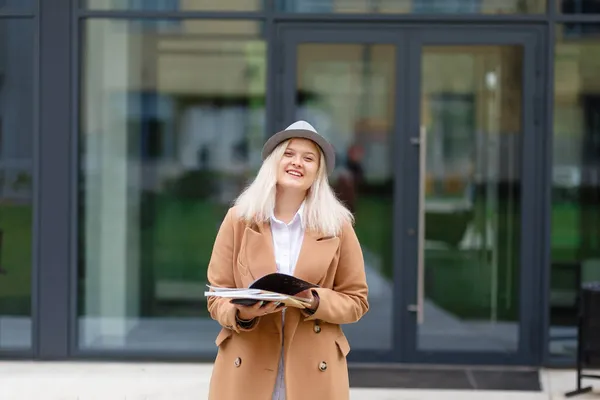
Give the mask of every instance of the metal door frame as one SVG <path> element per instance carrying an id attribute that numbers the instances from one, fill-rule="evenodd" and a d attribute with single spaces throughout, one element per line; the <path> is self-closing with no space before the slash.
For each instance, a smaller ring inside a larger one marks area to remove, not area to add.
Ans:
<path id="1" fill-rule="evenodd" d="M 419 268 L 405 268 L 401 277 L 403 283 L 403 325 L 406 330 L 403 353 L 407 361 L 423 363 L 528 365 L 537 365 L 541 351 L 538 338 L 542 337 L 539 306 L 542 288 L 538 278 L 542 273 L 542 264 L 540 259 L 543 231 L 539 222 L 543 216 L 535 207 L 543 201 L 543 195 L 536 189 L 543 178 L 543 151 L 535 152 L 536 143 L 543 143 L 540 126 L 542 121 L 541 68 L 543 31 L 534 27 L 513 27 L 509 30 L 494 26 L 476 27 L 446 26 L 442 28 L 427 28 L 415 29 L 410 36 L 409 53 L 409 89 L 410 97 L 408 117 L 409 126 L 402 138 L 404 151 L 402 157 L 406 162 L 406 171 L 420 171 L 419 147 L 412 144 L 415 138 L 419 139 L 421 120 L 421 70 L 422 50 L 424 46 L 513 45 L 523 45 L 522 135 L 520 160 L 521 170 L 521 221 L 519 299 L 519 347 L 515 353 L 446 351 L 442 352 L 426 352 L 417 349 L 417 337 L 418 323 L 416 313 L 410 310 L 418 299 L 418 283 L 423 284 L 418 275 Z M 405 232 L 416 231 L 416 235 L 404 234 L 401 241 L 406 241 L 410 250 L 405 253 L 403 264 L 418 266 L 419 238 L 423 234 L 419 230 L 420 200 L 419 172 L 409 175 L 405 192 L 411 194 L 404 209 Z"/>
<path id="2" fill-rule="evenodd" d="M 346 44 L 390 44 L 396 47 L 395 60 L 396 64 L 394 109 L 396 122 L 392 131 L 396 151 L 400 150 L 401 142 L 395 139 L 400 137 L 407 108 L 405 102 L 407 96 L 399 95 L 406 92 L 403 88 L 405 80 L 400 78 L 406 74 L 405 54 L 402 44 L 408 40 L 403 32 L 391 29 L 386 25 L 374 26 L 369 24 L 319 24 L 285 23 L 277 27 L 277 40 L 279 53 L 276 79 L 279 97 L 275 103 L 280 107 L 274 112 L 275 131 L 288 125 L 294 117 L 297 62 L 296 46 L 301 43 Z M 396 316 L 400 314 L 402 302 L 397 299 L 399 292 L 396 287 L 399 281 L 400 272 L 399 268 L 403 250 L 401 245 L 393 248 L 394 272 L 392 311 L 394 316 L 392 324 L 392 348 L 388 350 L 371 350 L 353 349 L 348 358 L 350 362 L 393 362 L 401 359 L 401 348 L 399 344 L 403 339 L 403 332 Z M 402 174 L 395 174 L 394 181 L 393 235 L 398 238 L 402 224 L 399 210 L 403 207 L 400 187 L 404 184 Z M 394 158 L 394 170 L 401 168 L 402 161 L 398 158 Z"/>
<path id="3" fill-rule="evenodd" d="M 533 25 L 475 25 L 466 27 L 462 24 L 401 24 L 323 23 L 284 22 L 276 24 L 276 47 L 272 61 L 273 70 L 270 85 L 277 97 L 272 109 L 273 133 L 283 128 L 294 118 L 297 55 L 296 46 L 301 43 L 396 44 L 396 58 L 394 148 L 397 155 L 394 161 L 394 185 L 393 230 L 394 238 L 393 261 L 394 280 L 393 285 L 393 338 L 391 351 L 352 350 L 348 361 L 371 362 L 403 362 L 429 364 L 539 365 L 545 350 L 543 338 L 543 279 L 535 279 L 544 275 L 543 261 L 545 233 L 543 207 L 534 207 L 544 202 L 545 194 L 541 189 L 545 175 L 545 151 L 534 152 L 536 143 L 543 143 L 543 114 L 542 71 L 544 28 Z M 524 49 L 523 66 L 523 137 L 521 157 L 521 203 L 522 215 L 521 253 L 520 299 L 519 350 L 510 354 L 486 352 L 421 352 L 416 347 L 416 315 L 408 309 L 415 301 L 417 294 L 418 213 L 418 196 L 405 195 L 419 192 L 419 146 L 414 145 L 414 137 L 418 136 L 420 124 L 420 95 L 421 47 L 429 45 L 512 45 L 522 45 Z"/>

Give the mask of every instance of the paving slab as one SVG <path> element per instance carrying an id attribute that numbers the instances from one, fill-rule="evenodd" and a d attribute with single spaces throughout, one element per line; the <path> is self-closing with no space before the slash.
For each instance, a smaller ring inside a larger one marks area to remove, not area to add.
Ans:
<path id="1" fill-rule="evenodd" d="M 7 361 L 0 363 L 0 400 L 191 400 L 206 399 L 212 364 L 191 363 L 61 362 Z M 575 372 L 571 370 L 541 370 L 540 377 L 543 387 L 543 392 L 536 392 L 453 390 L 427 390 L 372 388 L 351 388 L 351 400 L 426 400 L 435 399 L 460 400 L 546 400 L 565 399 L 564 394 L 575 386 Z M 589 380 L 590 384 L 595 385 L 596 389 L 594 393 L 576 397 L 575 400 L 600 399 L 600 381 Z"/>

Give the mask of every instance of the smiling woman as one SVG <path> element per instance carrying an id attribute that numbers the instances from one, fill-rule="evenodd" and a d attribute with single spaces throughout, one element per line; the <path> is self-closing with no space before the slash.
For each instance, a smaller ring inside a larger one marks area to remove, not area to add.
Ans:
<path id="1" fill-rule="evenodd" d="M 349 399 L 349 389 L 346 357 L 350 348 L 340 325 L 358 322 L 369 308 L 367 297 L 368 291 L 362 251 L 352 226 L 353 216 L 334 194 L 326 176 L 334 168 L 333 147 L 306 121 L 298 121 L 270 138 L 263 148 L 263 163 L 256 177 L 228 212 L 216 238 L 207 275 L 209 283 L 218 287 L 247 287 L 252 281 L 273 272 L 293 275 L 317 286 L 302 293 L 302 297 L 310 299 L 310 305 L 301 310 L 297 308 L 282 309 L 273 304 L 246 306 L 233 304 L 226 298 L 209 297 L 208 304 L 210 315 L 223 327 L 215 342 L 219 347 L 211 381 L 209 399 L 295 399 L 316 397 L 337 400 Z M 312 386 L 305 387 L 308 379 Z"/>

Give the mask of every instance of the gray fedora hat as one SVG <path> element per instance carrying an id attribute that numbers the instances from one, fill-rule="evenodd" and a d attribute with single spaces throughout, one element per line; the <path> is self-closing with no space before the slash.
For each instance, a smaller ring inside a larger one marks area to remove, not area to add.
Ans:
<path id="1" fill-rule="evenodd" d="M 275 134 L 269 138 L 263 146 L 262 155 L 262 159 L 265 160 L 274 149 L 281 143 L 286 140 L 293 138 L 303 138 L 308 139 L 316 143 L 320 148 L 324 155 L 328 175 L 330 175 L 334 169 L 335 165 L 335 152 L 333 147 L 324 137 L 320 135 L 312 125 L 305 121 L 301 120 L 290 125 L 286 129 Z"/>

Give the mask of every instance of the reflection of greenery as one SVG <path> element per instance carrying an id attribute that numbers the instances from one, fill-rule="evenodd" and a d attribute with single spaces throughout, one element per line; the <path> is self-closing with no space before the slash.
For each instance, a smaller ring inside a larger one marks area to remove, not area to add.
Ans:
<path id="1" fill-rule="evenodd" d="M 13 190 L 17 191 L 23 188 L 29 188 L 31 185 L 31 179 L 32 179 L 30 174 L 26 172 L 20 172 L 17 176 L 13 183 Z"/>
<path id="2" fill-rule="evenodd" d="M 198 299 L 199 303 L 173 299 L 167 301 L 156 297 L 156 283 L 164 281 L 201 285 L 206 284 L 206 273 L 217 231 L 227 210 L 227 205 L 218 204 L 207 199 L 208 192 L 187 192 L 183 198 L 172 194 L 168 195 L 146 196 L 142 210 L 145 220 L 142 236 L 141 258 L 142 266 L 142 305 L 141 312 L 142 316 L 208 316 L 203 297 Z M 195 186 L 202 186 L 196 181 Z"/>
<path id="3" fill-rule="evenodd" d="M 166 196 L 157 196 L 154 203 L 155 217 L 153 225 L 143 232 L 145 245 L 144 249 L 147 259 L 153 266 L 156 279 L 205 282 L 206 277 L 206 270 L 218 228 L 227 210 L 227 205 L 221 205 L 213 202 L 184 199 Z"/>
<path id="4" fill-rule="evenodd" d="M 444 244 L 447 246 L 425 251 L 425 291 L 428 297 L 440 307 L 457 316 L 468 319 L 489 319 L 492 311 L 492 302 L 496 303 L 495 309 L 498 319 L 513 320 L 518 317 L 519 296 L 520 244 L 520 218 L 518 206 L 514 211 L 511 206 L 512 198 L 501 198 L 492 214 L 486 209 L 485 194 L 480 192 L 475 198 L 477 199 L 471 211 L 448 214 L 427 214 L 427 228 L 436 226 L 439 235 L 454 236 Z M 458 246 L 470 225 L 481 243 L 473 243 L 472 248 L 462 248 Z M 494 218 L 497 229 L 492 240 L 488 241 L 485 237 L 486 227 L 493 222 L 490 216 Z M 496 272 L 492 271 L 496 265 Z"/>
<path id="5" fill-rule="evenodd" d="M 212 195 L 216 191 L 217 178 L 218 178 L 214 172 L 209 170 L 194 170 L 186 173 L 168 185 L 169 186 L 168 190 L 180 199 L 203 199 Z"/>
<path id="6" fill-rule="evenodd" d="M 552 236 L 552 262 L 570 262 L 586 256 L 586 255 L 579 255 L 579 245 L 582 239 L 579 228 L 580 220 L 578 203 L 573 202 L 571 203 L 566 202 L 558 204 L 553 204 L 552 209 L 552 225 L 553 229 Z M 593 211 L 593 206 L 589 205 L 589 211 Z M 586 213 L 588 210 L 584 210 Z"/>
<path id="7" fill-rule="evenodd" d="M 157 280 L 170 280 L 205 284 L 206 270 L 217 230 L 228 206 L 207 199 L 181 198 L 174 195 L 161 195 L 153 198 L 147 206 L 152 220 L 143 227 L 143 244 L 141 250 L 145 278 L 150 280 L 148 288 Z M 426 280 L 427 294 L 438 304 L 456 314 L 470 317 L 488 314 L 490 271 L 474 252 L 450 250 L 427 251 L 427 273 Z M 7 275 L 0 276 L 0 314 L 30 315 L 30 291 L 32 235 L 31 228 L 31 205 L 1 205 L 0 210 L 0 227 L 4 234 L 0 263 L 8 271 Z M 356 231 L 362 245 L 380 261 L 383 275 L 392 278 L 392 200 L 388 197 L 373 195 L 361 197 L 357 208 Z M 553 205 L 552 261 L 577 261 L 579 240 L 577 203 L 564 203 Z M 432 214 L 427 221 L 428 226 L 436 226 L 438 236 L 452 236 L 457 227 L 449 223 L 436 221 Z M 500 260 L 500 270 L 506 270 L 507 260 Z M 511 309 L 507 309 L 506 319 L 514 317 Z M 508 297 L 499 300 L 516 302 L 516 298 Z M 517 294 L 518 288 L 515 284 L 512 291 Z"/>
<path id="8" fill-rule="evenodd" d="M 483 250 L 462 250 L 455 248 L 465 232 L 468 222 L 483 228 L 483 215 L 490 215 L 481 211 L 474 216 L 468 212 L 460 212 L 449 214 L 428 212 L 426 216 L 427 240 L 443 243 L 446 249 L 426 250 L 426 293 L 428 298 L 447 311 L 464 318 L 489 318 L 492 293 L 492 272 L 490 254 Z M 517 234 L 520 229 L 519 215 L 511 217 L 507 209 L 507 201 L 501 201 L 498 208 L 500 257 L 498 261 L 497 289 L 498 319 L 513 320 L 518 317 L 519 285 L 519 247 Z M 374 197 L 362 197 L 357 208 L 357 221 L 356 230 L 363 246 L 381 261 L 381 274 L 391 280 L 393 275 L 391 230 L 392 201 Z M 578 227 L 579 212 L 576 204 L 555 204 L 552 210 L 553 229 L 552 236 L 552 262 L 576 260 L 580 238 Z M 506 250 L 509 244 L 513 246 L 512 258 L 508 259 Z M 481 210 L 483 205 L 480 201 L 474 207 Z"/>
<path id="9" fill-rule="evenodd" d="M 465 251 L 456 248 L 464 234 L 469 223 L 484 226 L 480 221 L 474 221 L 473 213 L 466 211 L 452 213 L 426 212 L 426 240 L 442 243 L 446 250 L 425 250 L 426 288 L 427 297 L 444 309 L 456 315 L 471 318 L 483 317 L 489 315 L 491 268 L 490 262 L 483 259 L 485 252 Z M 361 197 L 357 207 L 356 230 L 362 246 L 379 260 L 382 276 L 393 279 L 392 200 L 379 197 Z M 503 316 L 510 318 L 516 310 L 517 303 L 513 297 L 517 295 L 518 285 L 500 290 L 502 299 L 506 301 L 506 296 L 510 297 L 510 305 Z M 518 264 L 505 259 L 500 259 L 499 281 L 510 271 L 515 277 L 514 270 Z M 508 238 L 515 236 L 501 233 L 507 229 L 508 219 L 500 217 L 500 230 L 499 237 Z M 507 244 L 500 242 L 500 248 L 505 249 Z M 479 209 L 484 204 L 478 204 Z M 474 217 L 478 220 L 484 217 Z"/>
<path id="10" fill-rule="evenodd" d="M 155 219 L 152 227 L 144 232 L 146 248 L 156 272 L 156 279 L 162 279 L 203 281 L 206 276 L 206 269 L 217 230 L 229 205 L 216 203 L 206 200 L 194 200 L 165 196 L 157 196 L 154 201 Z M 392 223 L 391 216 L 392 200 L 383 201 L 375 197 L 364 197 L 359 202 L 356 229 L 360 242 L 380 259 L 386 275 L 391 276 L 392 270 L 391 265 Z"/>
<path id="11" fill-rule="evenodd" d="M 390 197 L 374 196 L 360 196 L 357 202 L 355 219 L 356 219 L 355 229 L 358 238 L 365 250 L 374 254 L 379 259 L 382 275 L 390 279 L 393 277 L 393 213 L 393 202 Z"/>
<path id="12" fill-rule="evenodd" d="M 3 242 L 0 251 L 0 265 L 7 271 L 6 275 L 0 275 L 0 315 L 18 315 L 29 316 L 31 312 L 31 289 L 32 209 L 30 205 L 1 205 L 0 210 L 0 229 L 3 235 Z"/>
<path id="13" fill-rule="evenodd" d="M 475 252 L 452 250 L 426 251 L 425 263 L 426 267 L 426 282 L 425 289 L 426 297 L 433 301 L 437 306 L 459 317 L 470 319 L 485 319 L 490 317 L 490 299 L 492 283 L 492 270 L 489 263 L 482 263 Z M 500 266 L 500 270 L 506 269 L 507 265 Z M 515 296 L 515 289 L 508 293 Z"/>

